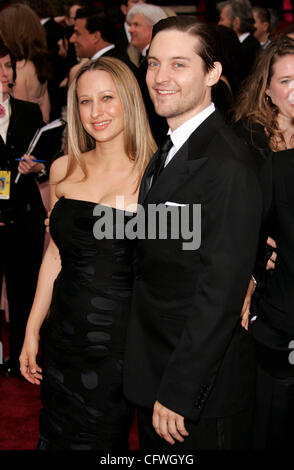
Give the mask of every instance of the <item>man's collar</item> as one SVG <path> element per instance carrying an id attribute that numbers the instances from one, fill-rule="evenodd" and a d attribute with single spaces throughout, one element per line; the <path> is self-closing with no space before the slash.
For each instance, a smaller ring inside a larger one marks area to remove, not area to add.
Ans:
<path id="1" fill-rule="evenodd" d="M 100 50 L 95 53 L 91 58 L 91 60 L 95 60 L 102 56 L 102 55 L 115 47 L 115 46 L 116 45 L 112 44 L 108 46 L 107 46 Z"/>
<path id="2" fill-rule="evenodd" d="M 250 32 L 246 32 L 242 34 L 238 37 L 238 38 L 240 42 L 240 43 L 244 42 L 244 41 L 250 34 Z"/>
<path id="3" fill-rule="evenodd" d="M 146 57 L 148 49 L 149 49 L 150 44 L 149 44 L 142 50 L 141 55 L 145 57 Z"/>
<path id="4" fill-rule="evenodd" d="M 130 25 L 125 21 L 124 23 L 124 27 L 125 33 L 127 37 L 129 44 L 131 41 L 131 34 L 129 32 Z"/>
<path id="5" fill-rule="evenodd" d="M 215 111 L 215 107 L 214 103 L 212 103 L 199 113 L 191 118 L 185 122 L 180 126 L 173 131 L 169 128 L 168 134 L 170 134 L 173 143 L 177 151 L 196 129 L 198 127 Z"/>

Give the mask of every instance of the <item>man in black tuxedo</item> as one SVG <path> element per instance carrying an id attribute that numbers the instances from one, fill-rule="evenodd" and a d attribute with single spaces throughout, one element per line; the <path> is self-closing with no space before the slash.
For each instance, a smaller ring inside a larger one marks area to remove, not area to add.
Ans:
<path id="1" fill-rule="evenodd" d="M 241 45 L 240 49 L 239 68 L 240 80 L 242 81 L 251 71 L 257 55 L 261 48 L 259 42 L 253 35 L 255 29 L 252 8 L 249 0 L 226 0 L 221 2 L 217 5 L 220 13 L 220 19 L 218 24 L 232 28 L 236 33 L 239 39 Z"/>
<path id="2" fill-rule="evenodd" d="M 129 25 L 126 20 L 129 10 L 134 6 L 141 3 L 145 3 L 145 0 L 125 0 L 121 2 L 120 7 L 121 14 L 125 17 L 124 18 L 122 25 L 118 28 L 117 33 L 117 38 L 116 43 L 120 50 L 129 55 L 128 50 L 130 48 L 131 36 L 129 32 Z M 137 60 L 137 57 L 134 57 L 133 60 Z M 138 54 L 138 61 L 139 59 L 139 52 Z M 133 62 L 137 65 L 139 63 Z M 136 48 L 132 48 L 136 51 Z M 132 57 L 129 58 L 132 60 Z"/>
<path id="3" fill-rule="evenodd" d="M 116 34 L 115 25 L 106 15 L 103 9 L 91 7 L 87 7 L 77 10 L 74 28 L 74 32 L 70 40 L 75 46 L 77 57 L 81 59 L 84 58 L 95 60 L 102 56 L 116 57 L 126 63 L 135 74 L 137 69 L 133 63 L 129 59 L 126 53 L 125 54 L 117 48 L 115 44 Z M 73 67 L 77 70 L 79 66 L 79 64 Z"/>
<path id="4" fill-rule="evenodd" d="M 124 370 L 124 389 L 127 398 L 138 406 L 138 419 L 141 449 L 176 449 L 229 449 L 249 447 L 252 399 L 254 375 L 252 342 L 240 323 L 240 313 L 255 260 L 262 209 L 262 198 L 251 155 L 245 146 L 225 123 L 211 101 L 211 88 L 219 79 L 222 67 L 215 56 L 215 37 L 209 25 L 195 22 L 194 17 L 180 16 L 164 19 L 155 25 L 148 58 L 147 84 L 157 113 L 167 118 L 171 144 L 161 173 L 159 163 L 163 153 L 159 150 L 151 160 L 142 179 L 139 196 L 139 211 L 144 214 L 146 227 L 154 232 L 150 216 L 155 208 L 172 212 L 171 217 L 158 216 L 167 232 L 155 226 L 156 236 L 138 238 L 135 256 L 135 277 L 133 305 L 128 334 Z M 181 224 L 181 230 L 176 229 L 175 216 Z"/>

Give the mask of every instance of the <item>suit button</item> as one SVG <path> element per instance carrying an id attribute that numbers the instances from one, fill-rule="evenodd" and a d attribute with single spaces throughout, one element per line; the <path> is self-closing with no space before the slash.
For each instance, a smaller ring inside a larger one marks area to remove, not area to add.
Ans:
<path id="1" fill-rule="evenodd" d="M 141 274 L 137 273 L 139 274 L 136 274 L 135 278 L 137 279 L 135 280 L 141 280 L 142 278 Z"/>

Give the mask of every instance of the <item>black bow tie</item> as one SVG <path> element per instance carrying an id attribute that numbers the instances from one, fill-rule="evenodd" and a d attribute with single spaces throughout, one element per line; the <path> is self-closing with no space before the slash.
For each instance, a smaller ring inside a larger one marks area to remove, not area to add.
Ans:
<path id="1" fill-rule="evenodd" d="M 163 144 L 160 148 L 159 151 L 155 164 L 155 167 L 153 176 L 152 185 L 153 185 L 159 176 L 163 169 L 165 164 L 166 158 L 173 144 L 169 134 Z"/>

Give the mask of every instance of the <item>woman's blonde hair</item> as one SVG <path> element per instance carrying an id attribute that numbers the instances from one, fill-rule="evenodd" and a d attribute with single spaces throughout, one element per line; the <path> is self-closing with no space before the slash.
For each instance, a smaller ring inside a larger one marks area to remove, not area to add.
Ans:
<path id="1" fill-rule="evenodd" d="M 138 185 L 149 160 L 157 148 L 151 133 L 149 124 L 141 92 L 137 81 L 134 75 L 127 65 L 118 59 L 110 57 L 103 57 L 93 61 L 89 61 L 79 69 L 69 89 L 67 117 L 68 125 L 68 166 L 65 178 L 69 176 L 77 165 L 81 167 L 86 179 L 87 175 L 85 163 L 82 157 L 82 154 L 95 148 L 96 143 L 94 138 L 87 133 L 82 124 L 79 111 L 79 106 L 77 94 L 77 86 L 80 78 L 84 73 L 94 71 L 101 70 L 107 72 L 113 80 L 123 107 L 124 115 L 124 149 L 129 159 L 134 161 L 133 171 L 138 173 Z"/>
<path id="2" fill-rule="evenodd" d="M 233 112 L 233 122 L 236 122 L 245 117 L 263 126 L 269 141 L 269 144 L 272 150 L 276 151 L 280 149 L 281 143 L 286 149 L 286 144 L 283 134 L 284 130 L 279 127 L 278 119 L 279 109 L 271 100 L 266 91 L 270 85 L 271 80 L 274 72 L 274 66 L 277 60 L 282 57 L 288 55 L 294 55 L 294 40 L 285 36 L 281 35 L 271 42 L 266 48 L 261 51 L 259 55 L 253 71 L 244 84 L 236 102 Z"/>

